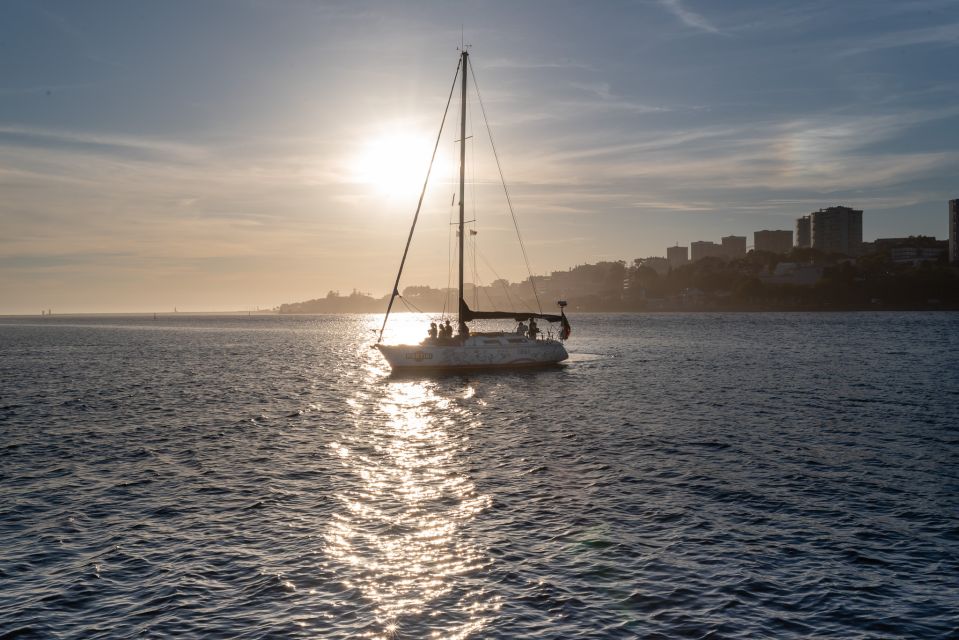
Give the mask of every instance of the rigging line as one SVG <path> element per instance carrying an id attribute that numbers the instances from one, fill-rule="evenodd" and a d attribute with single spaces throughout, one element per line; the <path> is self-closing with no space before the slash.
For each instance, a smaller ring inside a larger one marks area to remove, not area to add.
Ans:
<path id="1" fill-rule="evenodd" d="M 397 297 L 401 300 L 408 310 L 423 314 L 424 312 L 419 308 L 412 302 L 407 300 L 404 296 L 401 295 Z"/>
<path id="2" fill-rule="evenodd" d="M 483 286 L 483 292 L 487 299 L 491 309 L 495 309 L 497 306 L 491 296 L 490 289 L 492 289 L 492 286 Z"/>
<path id="3" fill-rule="evenodd" d="M 456 189 L 454 189 L 451 199 L 448 211 L 448 263 L 447 280 L 442 313 L 442 317 L 446 316 L 447 310 L 450 306 L 452 276 L 454 268 L 454 248 L 455 238 L 453 228 L 453 223 L 455 208 Z M 455 184 L 456 164 L 451 162 L 449 165 L 449 184 Z M 451 141 L 451 158 L 456 157 L 456 144 L 455 139 Z"/>
<path id="4" fill-rule="evenodd" d="M 447 282 L 444 300 L 443 316 L 446 317 L 448 312 L 452 316 L 454 304 L 458 305 L 458 302 L 454 303 L 454 292 L 452 279 L 457 272 L 458 233 L 457 229 L 458 223 L 458 208 L 456 204 L 458 191 L 454 193 L 449 211 L 448 238 L 448 265 Z M 455 161 L 451 166 L 451 173 L 452 179 L 456 179 L 458 171 Z M 453 152 L 451 158 L 457 157 L 456 143 L 454 139 L 452 143 Z"/>
<path id="5" fill-rule="evenodd" d="M 473 83 L 483 115 L 498 171 L 500 176 L 513 224 L 518 238 L 533 290 L 533 293 L 540 313 L 542 313 L 542 306 L 536 291 L 531 268 L 516 216 L 512 204 L 511 199 L 496 149 L 488 119 L 475 76 L 475 71 L 471 64 L 469 71 L 473 78 Z"/>
<path id="6" fill-rule="evenodd" d="M 488 291 L 489 287 L 484 287 L 484 289 L 483 290 L 486 296 L 491 308 L 495 308 L 496 306 L 493 300 L 492 299 L 490 292 Z"/>
<path id="7" fill-rule="evenodd" d="M 476 196 L 476 176 L 475 145 L 474 124 L 474 120 L 472 116 L 472 103 L 467 102 L 467 106 L 469 114 L 470 136 L 470 189 L 472 216 L 474 223 L 477 219 L 476 210 L 477 197 Z"/>
<path id="8" fill-rule="evenodd" d="M 445 111 L 440 126 L 428 169 L 419 198 L 413 220 L 392 292 L 390 300 L 378 338 L 377 343 L 381 342 L 387 321 L 395 299 L 398 294 L 399 283 L 411 243 L 417 220 L 421 210 L 429 179 L 436 156 L 452 97 L 456 84 L 456 80 L 460 72 L 461 62 L 458 62 Z"/>
<path id="9" fill-rule="evenodd" d="M 469 231 L 469 243 L 472 260 L 472 277 L 474 285 L 474 296 L 473 294 L 474 307 L 478 307 L 478 294 L 476 287 L 479 281 L 479 273 L 477 269 L 477 236 L 472 228 Z M 471 227 L 475 225 L 475 221 L 471 223 Z"/>
<path id="10" fill-rule="evenodd" d="M 473 296 L 474 308 L 478 308 L 479 303 L 478 300 L 478 287 L 480 283 L 480 276 L 477 267 L 477 256 L 478 252 L 476 244 L 477 240 L 477 237 L 471 233 L 469 246 L 472 259 L 472 278 L 474 287 L 473 292 Z"/>
<path id="11" fill-rule="evenodd" d="M 485 265 L 492 271 L 497 280 L 504 282 L 503 289 L 509 306 L 511 311 L 516 311 L 516 308 L 509 293 L 508 286 L 504 283 L 508 282 L 500 276 L 493 267 L 489 260 L 484 255 L 480 254 L 480 257 Z"/>
<path id="12" fill-rule="evenodd" d="M 483 284 L 479 276 L 478 272 L 474 272 L 474 309 L 478 307 L 478 295 L 481 289 L 488 301 L 491 309 L 495 309 L 497 306 L 491 297 L 489 290 L 492 286 L 487 286 Z M 489 264 L 481 254 L 480 257 L 489 267 Z M 473 253 L 474 264 L 475 263 L 476 253 Z"/>
<path id="13" fill-rule="evenodd" d="M 476 306 L 476 293 L 477 295 L 476 286 L 477 282 L 476 263 L 475 248 L 472 236 L 469 236 L 466 247 L 468 254 L 471 269 L 470 276 L 473 286 L 473 292 L 472 290 L 474 307 Z"/>
<path id="14" fill-rule="evenodd" d="M 471 228 L 475 230 L 477 218 L 476 173 L 474 121 L 472 114 L 472 103 L 467 99 L 468 120 L 470 129 L 469 149 L 470 147 L 470 204 L 472 213 Z M 478 277 L 476 262 L 476 236 L 471 233 L 469 238 L 472 252 L 472 275 L 474 283 L 473 298 L 474 308 L 478 308 L 478 292 L 476 288 Z"/>
<path id="15" fill-rule="evenodd" d="M 532 308 L 532 305 L 529 304 L 525 298 L 517 294 L 517 299 L 518 299 L 521 306 L 520 308 Z"/>
<path id="16" fill-rule="evenodd" d="M 453 246 L 454 240 L 452 236 L 452 226 L 448 232 L 448 273 L 442 312 L 442 316 L 445 317 L 450 303 L 450 292 L 453 267 Z"/>
<path id="17" fill-rule="evenodd" d="M 483 285 L 482 290 L 485 295 L 487 299 L 491 309 L 495 309 L 497 305 L 493 300 L 489 290 L 493 287 Z M 477 305 L 478 307 L 478 302 Z"/>

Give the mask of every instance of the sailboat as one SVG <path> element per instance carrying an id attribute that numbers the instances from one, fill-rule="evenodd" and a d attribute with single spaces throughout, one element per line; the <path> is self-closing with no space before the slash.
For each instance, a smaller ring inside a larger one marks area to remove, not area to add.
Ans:
<path id="1" fill-rule="evenodd" d="M 493 369 L 550 366 L 566 360 L 569 355 L 563 344 L 572 331 L 565 312 L 566 301 L 558 301 L 559 314 L 546 314 L 541 311 L 481 311 L 470 309 L 464 297 L 465 178 L 466 168 L 467 82 L 470 56 L 463 46 L 434 150 L 383 322 L 375 348 L 379 350 L 394 371 L 429 370 Z M 425 193 L 456 84 L 457 76 L 461 78 L 461 91 L 458 229 L 458 302 L 456 335 L 431 336 L 416 344 L 387 345 L 382 342 L 386 324 L 395 301 L 399 296 L 399 284 Z M 524 332 L 508 331 L 475 333 L 470 331 L 469 323 L 474 320 L 496 320 L 511 320 L 521 324 L 530 321 L 530 328 Z M 535 319 L 561 324 L 557 337 L 543 336 L 536 326 Z"/>

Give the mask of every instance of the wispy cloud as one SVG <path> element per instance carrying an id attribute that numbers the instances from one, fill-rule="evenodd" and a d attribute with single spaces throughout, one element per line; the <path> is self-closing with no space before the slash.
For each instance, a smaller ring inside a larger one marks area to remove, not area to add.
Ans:
<path id="1" fill-rule="evenodd" d="M 572 82 L 569 86 L 585 92 L 596 99 L 586 101 L 566 100 L 560 103 L 576 111 L 581 115 L 586 110 L 621 110 L 639 114 L 670 111 L 669 107 L 645 104 L 641 102 L 629 100 L 613 93 L 609 83 L 595 83 L 589 84 Z"/>
<path id="2" fill-rule="evenodd" d="M 484 60 L 480 65 L 485 68 L 499 69 L 535 70 L 542 69 L 558 69 L 562 70 L 569 69 L 594 70 L 594 67 L 581 62 L 570 60 L 548 61 L 538 61 L 526 59 L 508 58 L 501 57 Z"/>
<path id="3" fill-rule="evenodd" d="M 202 148 L 194 145 L 166 139 L 116 134 L 109 134 L 9 125 L 0 125 L 0 143 L 10 143 L 33 147 L 62 148 L 84 148 L 89 151 L 99 151 L 110 156 L 119 152 L 130 152 L 142 155 L 173 157 L 184 159 L 195 159 L 206 153 Z"/>
<path id="4" fill-rule="evenodd" d="M 959 47 L 959 21 L 922 28 L 897 30 L 881 34 L 854 38 L 850 46 L 840 49 L 841 55 L 849 56 L 862 54 L 880 50 L 909 46 L 928 45 L 936 45 L 950 47 Z"/>
<path id="5" fill-rule="evenodd" d="M 682 211 L 691 212 L 703 212 L 714 211 L 716 207 L 716 203 L 704 202 L 696 202 L 678 201 L 641 201 L 633 202 L 632 205 L 638 208 L 646 210 Z"/>
<path id="6" fill-rule="evenodd" d="M 705 18 L 701 15 L 685 7 L 680 0 L 660 0 L 660 5 L 662 6 L 688 26 L 703 31 L 710 33 L 719 34 L 720 30 Z"/>
<path id="7" fill-rule="evenodd" d="M 905 207 L 928 200 L 930 193 L 919 194 L 912 183 L 926 176 L 948 175 L 959 169 L 959 153 L 947 150 L 906 151 L 882 144 L 906 133 L 912 127 L 957 114 L 955 107 L 873 115 L 826 112 L 815 116 L 732 125 L 714 125 L 684 130 L 631 133 L 626 140 L 586 146 L 581 136 L 557 141 L 558 146 L 535 154 L 525 151 L 519 165 L 537 167 L 516 186 L 528 208 L 535 208 L 538 202 L 551 201 L 557 216 L 567 212 L 633 211 L 706 214 L 728 212 L 765 216 L 822 205 L 834 197 L 844 197 L 859 204 L 885 208 Z M 794 194 L 804 194 L 799 204 Z"/>

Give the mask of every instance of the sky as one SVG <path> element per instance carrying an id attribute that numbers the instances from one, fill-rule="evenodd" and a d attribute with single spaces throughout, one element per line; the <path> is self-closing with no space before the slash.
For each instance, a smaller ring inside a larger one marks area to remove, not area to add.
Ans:
<path id="1" fill-rule="evenodd" d="M 959 1 L 723 0 L 391 2 L 282 0 L 84 1 L 5 0 L 0 6 L 0 314 L 232 310 L 262 309 L 355 289 L 381 296 L 391 289 L 456 68 L 459 45 L 465 41 L 533 272 L 539 275 L 585 263 L 665 255 L 666 246 L 739 235 L 763 229 L 793 229 L 797 216 L 837 203 L 863 209 L 864 239 L 918 235 L 947 236 L 947 201 L 959 195 Z M 470 94 L 467 213 L 475 228 L 477 280 L 524 279 L 527 273 L 497 176 L 479 102 Z M 447 286 L 450 260 L 454 129 L 447 126 L 402 285 Z"/>

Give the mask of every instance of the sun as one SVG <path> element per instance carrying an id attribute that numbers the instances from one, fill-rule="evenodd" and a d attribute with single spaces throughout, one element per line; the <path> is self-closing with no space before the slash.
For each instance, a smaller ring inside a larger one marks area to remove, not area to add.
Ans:
<path id="1" fill-rule="evenodd" d="M 432 150 L 429 140 L 426 136 L 410 134 L 390 134 L 374 138 L 365 143 L 357 154 L 352 164 L 352 172 L 356 181 L 369 185 L 379 194 L 394 199 L 416 198 L 422 188 L 428 167 Z"/>

